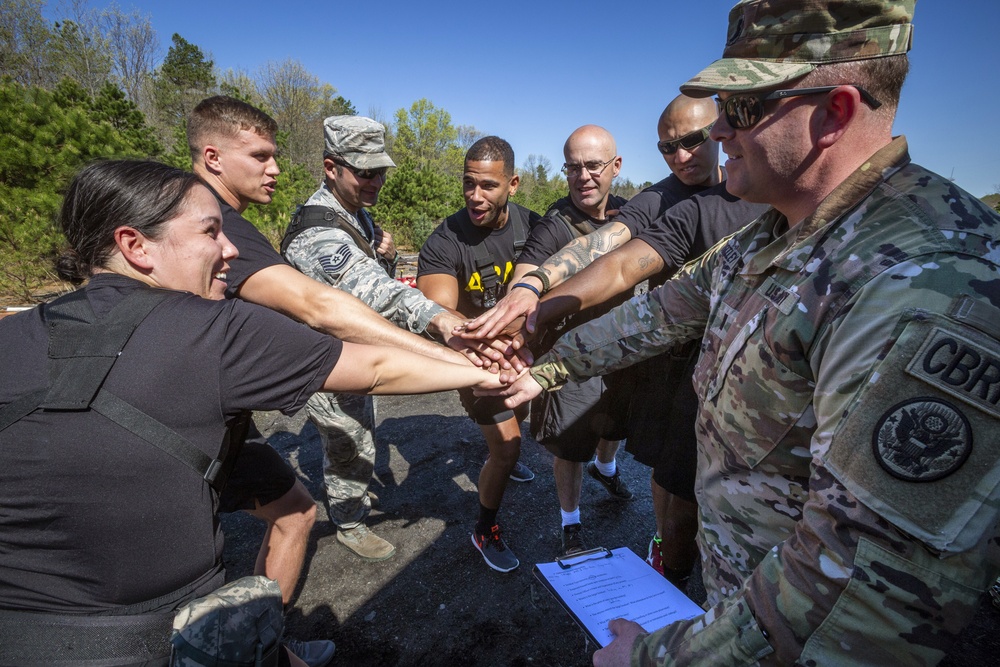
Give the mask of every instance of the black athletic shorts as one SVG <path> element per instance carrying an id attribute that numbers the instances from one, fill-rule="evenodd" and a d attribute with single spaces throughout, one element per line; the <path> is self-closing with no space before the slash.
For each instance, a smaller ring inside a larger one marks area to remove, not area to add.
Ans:
<path id="1" fill-rule="evenodd" d="M 626 451 L 632 453 L 636 461 L 653 468 L 652 479 L 667 491 L 685 500 L 695 503 L 694 486 L 697 463 L 697 445 L 695 426 L 698 410 L 698 401 L 692 383 L 692 376 L 698 357 L 698 341 L 693 341 L 678 349 L 644 361 L 634 367 L 634 385 L 628 418 L 629 429 Z"/>
<path id="2" fill-rule="evenodd" d="M 569 382 L 557 391 L 545 392 L 531 402 L 531 432 L 534 438 L 556 457 L 567 461 L 587 462 L 592 459 L 601 438 L 611 441 L 624 439 L 627 434 L 627 412 L 629 405 L 630 388 L 620 381 L 620 371 L 607 376 L 591 378 L 581 383 Z"/>
<path id="3" fill-rule="evenodd" d="M 461 403 L 468 415 L 478 425 L 492 425 L 502 423 L 514 417 L 514 411 L 505 406 L 503 397 L 490 396 L 476 397 L 471 388 L 464 388 L 458 390 Z"/>
<path id="4" fill-rule="evenodd" d="M 276 450 L 271 447 L 257 429 L 251 423 L 250 432 L 237 458 L 225 487 L 220 495 L 219 512 L 231 512 L 256 509 L 257 505 L 264 506 L 280 498 L 292 488 L 297 478 L 295 472 Z"/>

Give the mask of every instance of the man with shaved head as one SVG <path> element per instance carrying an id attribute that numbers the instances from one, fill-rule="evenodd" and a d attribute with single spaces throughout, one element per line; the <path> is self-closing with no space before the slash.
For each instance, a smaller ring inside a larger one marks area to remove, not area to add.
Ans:
<path id="1" fill-rule="evenodd" d="M 689 359 L 697 354 L 695 345 L 651 359 L 625 371 L 632 387 L 628 418 L 627 448 L 637 460 L 653 468 L 651 485 L 657 531 L 650 543 L 647 561 L 679 585 L 689 574 L 696 558 L 697 506 L 694 501 L 693 417 L 688 408 L 694 400 L 689 389 Z M 719 165 L 718 143 L 707 137 L 717 114 L 713 100 L 679 95 L 668 104 L 657 121 L 658 148 L 672 174 L 636 195 L 613 216 L 612 222 L 585 236 L 574 239 L 534 269 L 514 277 L 543 293 L 556 288 L 594 261 L 642 233 L 675 204 L 724 181 L 724 172 Z M 538 316 L 539 297 L 528 289 L 514 290 L 489 313 L 467 325 L 468 336 L 492 336 L 524 314 Z M 655 401 L 648 397 L 664 395 L 664 378 L 670 378 L 679 395 Z M 667 280 L 665 272 L 650 278 L 651 288 Z M 560 305 L 568 308 L 579 300 L 559 299 Z M 570 294 L 580 282 L 565 286 Z M 693 233 L 684 237 L 693 240 Z"/>
<path id="2" fill-rule="evenodd" d="M 566 556 L 584 549 L 579 507 L 584 463 L 591 475 L 603 483 L 612 496 L 625 500 L 633 498 L 617 470 L 615 456 L 624 433 L 627 399 L 622 400 L 622 392 L 614 390 L 614 378 L 609 376 L 566 386 L 562 391 L 543 395 L 531 405 L 531 429 L 533 434 L 555 457 L 553 467 L 562 520 L 561 554 Z M 564 145 L 565 164 L 562 169 L 568 179 L 569 195 L 552 204 L 539 225 L 534 228 L 518 260 L 510 290 L 534 292 L 536 287 L 519 279 L 537 268 L 566 244 L 607 224 L 609 212 L 615 212 L 625 203 L 624 199 L 610 194 L 611 185 L 620 170 L 622 159 L 617 154 L 614 138 L 607 130 L 595 125 L 586 125 L 574 131 Z M 552 332 L 557 334 L 601 314 L 624 299 L 616 299 L 601 307 L 595 307 L 569 318 Z M 544 350 L 545 340 L 538 346 Z"/>

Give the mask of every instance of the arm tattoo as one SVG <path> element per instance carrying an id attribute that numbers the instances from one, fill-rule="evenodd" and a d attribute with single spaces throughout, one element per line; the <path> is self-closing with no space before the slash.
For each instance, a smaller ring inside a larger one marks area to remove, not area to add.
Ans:
<path id="1" fill-rule="evenodd" d="M 544 272 L 549 276 L 550 287 L 555 287 L 585 268 L 593 261 L 621 245 L 631 237 L 630 232 L 626 238 L 627 229 L 607 230 L 613 225 L 608 225 L 585 236 L 573 240 L 547 260 L 537 269 Z"/>

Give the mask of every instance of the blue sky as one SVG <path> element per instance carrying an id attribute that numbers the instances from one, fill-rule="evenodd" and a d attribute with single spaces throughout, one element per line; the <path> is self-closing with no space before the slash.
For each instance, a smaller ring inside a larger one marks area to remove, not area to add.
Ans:
<path id="1" fill-rule="evenodd" d="M 164 54 L 175 31 L 211 54 L 219 68 L 252 71 L 269 60 L 297 59 L 322 80 L 331 84 L 363 114 L 374 108 L 386 118 L 423 97 L 451 113 L 453 122 L 506 138 L 513 146 L 520 166 L 530 153 L 546 156 L 554 166 L 562 165 L 562 142 L 574 128 L 586 123 L 601 124 L 615 135 L 623 162 L 622 175 L 636 182 L 657 181 L 669 173 L 656 149 L 655 122 L 661 110 L 678 92 L 678 85 L 721 55 L 732 0 L 559 2 L 509 0 L 505 3 L 445 0 L 434 2 L 306 2 L 147 0 L 133 4 L 150 15 Z M 914 48 L 895 133 L 907 135 L 913 160 L 953 180 L 978 197 L 1000 188 L 1000 52 L 996 30 L 1000 24 L 1000 4 L 997 0 L 921 1 L 916 6 Z M 103 0 L 92 0 L 94 8 L 103 6 Z"/>

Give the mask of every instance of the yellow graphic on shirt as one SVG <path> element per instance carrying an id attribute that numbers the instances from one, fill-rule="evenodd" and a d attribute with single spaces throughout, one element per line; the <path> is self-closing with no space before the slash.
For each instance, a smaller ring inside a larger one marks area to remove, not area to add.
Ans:
<path id="1" fill-rule="evenodd" d="M 479 270 L 472 273 L 465 289 L 468 292 L 483 292 L 482 279 Z M 497 273 L 497 275 L 501 275 L 501 279 L 500 283 L 505 285 L 509 281 L 513 268 L 513 261 L 508 261 L 503 272 L 500 271 L 500 267 L 494 265 L 494 269 Z"/>

